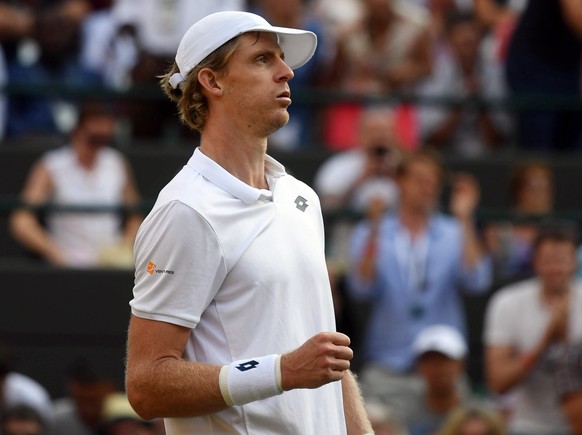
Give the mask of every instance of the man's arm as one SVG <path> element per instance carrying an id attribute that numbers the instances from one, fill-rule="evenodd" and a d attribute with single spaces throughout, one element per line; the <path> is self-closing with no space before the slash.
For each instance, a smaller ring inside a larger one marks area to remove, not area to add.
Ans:
<path id="1" fill-rule="evenodd" d="M 474 213 L 479 201 L 480 192 L 477 180 L 472 176 L 468 174 L 461 174 L 456 176 L 453 185 L 450 208 L 452 212 L 459 221 L 462 227 L 464 244 L 463 249 L 463 255 L 464 265 L 469 268 L 474 267 L 481 259 L 483 255 L 483 250 L 475 228 Z"/>
<path id="2" fill-rule="evenodd" d="M 352 435 L 373 434 L 374 431 L 367 415 L 358 383 L 354 374 L 349 370 L 342 380 L 342 388 L 344 407 L 344 411 L 346 420 L 347 434 Z"/>
<path id="3" fill-rule="evenodd" d="M 129 400 L 138 414 L 147 419 L 162 417 L 190 417 L 211 414 L 227 408 L 219 387 L 219 378 L 221 366 L 187 361 L 183 359 L 183 353 L 192 329 L 168 323 L 150 320 L 132 316 L 128 336 L 126 379 L 126 388 Z M 325 384 L 342 379 L 347 372 L 353 354 L 349 346 L 349 338 L 341 333 L 320 333 L 308 340 L 300 347 L 281 356 L 281 378 L 283 390 L 289 390 L 297 388 L 317 388 Z"/>
<path id="4" fill-rule="evenodd" d="M 9 224 L 12 236 L 25 247 L 39 254 L 48 261 L 57 265 L 63 265 L 66 263 L 63 254 L 45 229 L 40 223 L 35 213 L 31 210 L 27 208 L 20 208 L 11 214 Z M 52 183 L 50 174 L 45 166 L 39 162 L 32 169 L 29 175 L 20 198 L 26 206 L 36 206 L 44 203 L 49 199 L 52 191 Z"/>
<path id="5" fill-rule="evenodd" d="M 203 415 L 217 412 L 227 407 L 220 392 L 218 380 L 221 367 L 217 365 L 211 365 L 185 361 L 182 356 L 191 331 L 190 329 L 169 323 L 147 320 L 132 315 L 128 336 L 126 378 L 126 386 L 128 397 L 134 409 L 145 419 L 161 417 L 177 417 Z"/>

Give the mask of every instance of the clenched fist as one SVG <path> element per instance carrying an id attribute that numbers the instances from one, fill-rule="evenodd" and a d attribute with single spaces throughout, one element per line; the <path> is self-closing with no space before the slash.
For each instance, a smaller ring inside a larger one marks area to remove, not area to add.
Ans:
<path id="1" fill-rule="evenodd" d="M 350 338 L 344 334 L 336 332 L 323 332 L 315 335 L 298 348 L 281 356 L 282 388 L 288 390 L 299 388 L 317 388 L 330 382 L 341 380 L 346 372 L 350 367 L 350 361 L 353 357 L 353 351 L 349 348 Z"/>

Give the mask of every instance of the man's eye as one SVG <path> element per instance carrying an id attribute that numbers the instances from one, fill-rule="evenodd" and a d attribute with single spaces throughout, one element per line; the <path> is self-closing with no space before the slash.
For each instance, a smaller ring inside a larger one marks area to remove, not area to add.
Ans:
<path id="1" fill-rule="evenodd" d="M 257 58 L 258 63 L 259 62 L 262 63 L 266 63 L 267 59 L 266 60 L 266 56 L 262 55 Z"/>

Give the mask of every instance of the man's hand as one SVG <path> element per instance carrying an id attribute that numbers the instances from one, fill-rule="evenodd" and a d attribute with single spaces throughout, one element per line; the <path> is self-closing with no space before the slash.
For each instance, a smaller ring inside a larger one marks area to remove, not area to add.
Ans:
<path id="1" fill-rule="evenodd" d="M 298 388 L 317 388 L 330 382 L 341 380 L 350 366 L 350 361 L 353 357 L 353 351 L 348 347 L 350 343 L 349 337 L 341 333 L 333 332 L 322 332 L 311 338 L 298 348 L 291 352 L 281 355 L 282 386 L 285 391 Z"/>
<path id="2" fill-rule="evenodd" d="M 550 302 L 550 311 L 551 315 L 544 337 L 546 346 L 554 342 L 563 341 L 567 339 L 570 299 L 567 293 L 556 298 L 553 298 Z"/>
<path id="3" fill-rule="evenodd" d="M 468 174 L 460 174 L 455 176 L 453 181 L 451 198 L 450 203 L 450 210 L 459 220 L 464 221 L 472 218 L 479 201 L 480 193 L 477 180 L 472 176 Z"/>

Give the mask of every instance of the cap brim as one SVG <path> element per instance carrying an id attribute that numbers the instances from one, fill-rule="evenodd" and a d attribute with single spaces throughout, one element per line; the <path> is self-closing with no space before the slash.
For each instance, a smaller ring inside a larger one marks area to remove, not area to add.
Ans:
<path id="1" fill-rule="evenodd" d="M 245 31 L 244 33 L 257 31 L 275 33 L 278 35 L 278 42 L 284 53 L 285 57 L 285 61 L 292 70 L 300 67 L 309 61 L 315 52 L 317 45 L 317 37 L 315 33 L 309 31 L 297 29 L 273 26 L 256 26 Z"/>

